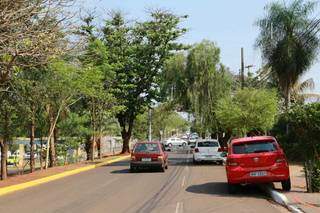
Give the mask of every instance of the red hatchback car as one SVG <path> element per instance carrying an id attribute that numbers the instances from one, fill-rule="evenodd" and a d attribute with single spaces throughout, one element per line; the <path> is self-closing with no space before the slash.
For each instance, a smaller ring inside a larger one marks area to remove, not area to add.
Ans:
<path id="1" fill-rule="evenodd" d="M 228 182 L 228 188 L 231 193 L 235 192 L 236 188 L 238 184 L 249 184 L 277 182 L 281 182 L 283 190 L 290 191 L 291 187 L 288 162 L 287 161 L 284 153 L 274 137 L 266 136 L 259 136 L 257 137 L 250 137 L 235 139 L 230 142 L 228 149 L 228 154 L 226 164 L 226 170 Z"/>
<path id="2" fill-rule="evenodd" d="M 160 169 L 163 173 L 168 167 L 168 155 L 164 150 L 164 146 L 159 142 L 138 142 L 140 143 L 136 143 L 131 154 L 130 171 L 134 172 L 141 168 L 155 168 Z"/>

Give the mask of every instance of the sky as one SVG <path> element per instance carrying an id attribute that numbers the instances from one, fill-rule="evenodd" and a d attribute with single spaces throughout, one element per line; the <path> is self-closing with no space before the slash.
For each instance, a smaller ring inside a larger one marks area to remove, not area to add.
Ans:
<path id="1" fill-rule="evenodd" d="M 265 14 L 264 7 L 272 0 L 82 0 L 79 4 L 84 11 L 95 11 L 96 16 L 101 20 L 107 17 L 107 12 L 111 10 L 122 10 L 130 20 L 144 20 L 148 18 L 146 11 L 151 8 L 159 8 L 169 10 L 179 15 L 186 15 L 190 16 L 181 24 L 188 29 L 186 35 L 181 38 L 181 42 L 188 44 L 200 42 L 204 39 L 214 41 L 221 50 L 221 62 L 230 68 L 233 73 L 238 73 L 240 66 L 240 48 L 244 47 L 244 55 L 245 65 L 253 65 L 252 71 L 258 70 L 261 66 L 261 57 L 259 49 L 255 48 L 255 43 L 259 30 L 255 25 L 255 21 L 260 18 Z M 320 93 L 320 56 L 312 67 L 302 78 L 304 79 L 313 78 L 316 85 L 314 92 Z M 314 15 L 320 15 L 320 4 L 314 14 Z"/>

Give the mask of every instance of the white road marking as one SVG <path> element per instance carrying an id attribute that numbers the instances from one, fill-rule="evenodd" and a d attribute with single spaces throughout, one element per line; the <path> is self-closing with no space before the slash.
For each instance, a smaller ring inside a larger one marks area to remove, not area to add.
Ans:
<path id="1" fill-rule="evenodd" d="M 182 213 L 183 211 L 183 203 L 181 202 L 177 202 L 176 209 L 175 208 L 175 213 Z"/>
<path id="2" fill-rule="evenodd" d="M 103 187 L 104 187 L 112 183 L 118 179 L 116 178 L 111 178 L 113 179 L 109 179 L 100 186 Z"/>
<path id="3" fill-rule="evenodd" d="M 185 186 L 186 176 L 183 176 L 182 182 L 181 185 L 182 188 Z"/>

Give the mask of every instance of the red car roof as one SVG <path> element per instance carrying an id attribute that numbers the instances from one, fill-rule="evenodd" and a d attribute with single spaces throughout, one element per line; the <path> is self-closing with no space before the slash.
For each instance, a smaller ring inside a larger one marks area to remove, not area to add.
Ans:
<path id="1" fill-rule="evenodd" d="M 242 143 L 249 142 L 258 141 L 256 142 L 261 141 L 276 141 L 276 139 L 274 137 L 270 136 L 255 136 L 253 137 L 248 137 L 233 139 L 231 142 L 232 144 L 237 143 Z"/>

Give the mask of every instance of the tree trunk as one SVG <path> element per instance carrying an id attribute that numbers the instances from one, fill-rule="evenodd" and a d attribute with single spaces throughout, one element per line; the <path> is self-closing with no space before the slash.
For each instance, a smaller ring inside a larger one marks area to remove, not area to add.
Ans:
<path id="1" fill-rule="evenodd" d="M 99 159 L 102 159 L 101 142 L 101 137 L 100 135 L 97 141 L 98 156 Z"/>
<path id="2" fill-rule="evenodd" d="M 40 166 L 40 170 L 43 170 L 43 141 L 41 136 L 40 141 L 40 150 L 39 154 Z"/>
<path id="3" fill-rule="evenodd" d="M 85 146 L 85 150 L 87 155 L 86 159 L 88 162 L 91 158 L 91 148 L 90 150 L 91 144 L 91 138 L 89 135 L 87 138 L 86 136 Z"/>
<path id="4" fill-rule="evenodd" d="M 32 115 L 30 127 L 30 171 L 31 173 L 35 171 L 35 165 L 34 150 L 34 146 L 35 130 L 35 121 L 34 112 L 32 112 Z"/>
<path id="5" fill-rule="evenodd" d="M 0 144 L 1 148 L 1 180 L 3 180 L 7 179 L 7 159 L 9 134 L 9 116 L 8 111 L 5 111 L 4 116 L 4 125 L 3 132 L 4 130 L 3 139 Z"/>
<path id="6" fill-rule="evenodd" d="M 122 129 L 121 133 L 123 141 L 122 153 L 130 153 L 130 141 L 132 133 L 134 118 L 136 117 L 132 114 L 129 116 L 128 116 L 124 114 L 118 114 L 117 116 L 120 126 Z M 126 127 L 126 126 L 128 126 L 127 130 Z"/>
<path id="7" fill-rule="evenodd" d="M 291 93 L 289 88 L 288 87 L 286 94 L 287 92 L 285 99 L 285 109 L 288 114 L 290 108 L 291 102 Z M 286 126 L 286 135 L 289 135 L 289 123 L 287 123 Z"/>
<path id="8" fill-rule="evenodd" d="M 91 149 L 91 153 L 90 158 L 91 156 L 90 160 L 93 161 L 95 157 L 95 152 L 96 136 L 96 108 L 95 101 L 93 98 L 92 103 L 91 120 L 92 128 L 93 132 L 92 134 Z"/>
<path id="9" fill-rule="evenodd" d="M 50 140 L 49 157 L 50 161 L 49 162 L 49 167 L 53 167 L 57 165 L 56 158 L 55 143 L 57 139 L 57 130 L 54 126 L 54 133 L 51 138 Z"/>
<path id="10" fill-rule="evenodd" d="M 130 153 L 130 148 L 129 144 L 131 136 L 131 133 L 127 132 L 122 132 L 121 135 L 122 133 L 123 145 L 121 154 L 122 153 Z"/>
<path id="11" fill-rule="evenodd" d="M 8 145 L 6 139 L 4 139 L 1 143 L 1 180 L 3 180 L 7 179 L 7 161 Z"/>

